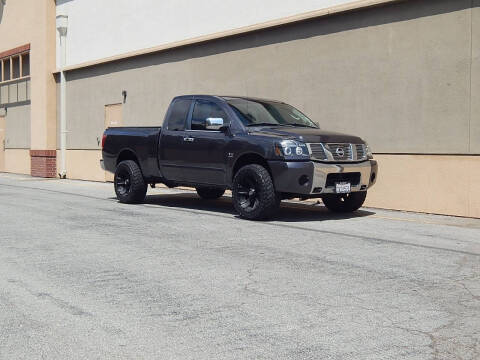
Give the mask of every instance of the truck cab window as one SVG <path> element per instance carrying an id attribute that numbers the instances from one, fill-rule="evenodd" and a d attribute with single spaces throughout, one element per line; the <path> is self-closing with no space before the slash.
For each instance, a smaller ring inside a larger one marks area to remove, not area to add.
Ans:
<path id="1" fill-rule="evenodd" d="M 207 119 L 223 119 L 224 125 L 228 125 L 228 121 L 226 113 L 222 110 L 220 106 L 213 102 L 209 101 L 201 100 L 197 100 L 195 104 L 191 122 L 191 130 L 211 130 L 206 127 Z"/>
<path id="2" fill-rule="evenodd" d="M 183 131 L 185 128 L 185 124 L 192 100 L 180 99 L 175 101 L 172 107 L 169 117 L 167 121 L 168 130 L 173 131 Z"/>

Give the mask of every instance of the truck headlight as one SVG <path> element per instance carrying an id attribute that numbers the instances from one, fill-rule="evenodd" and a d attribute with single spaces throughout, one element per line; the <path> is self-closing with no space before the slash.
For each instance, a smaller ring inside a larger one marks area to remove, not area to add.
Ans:
<path id="1" fill-rule="evenodd" d="M 285 140 L 275 145 L 275 155 L 280 156 L 287 158 L 308 158 L 310 155 L 307 147 L 305 143 L 300 142 L 292 140 Z"/>
<path id="2" fill-rule="evenodd" d="M 365 143 L 365 146 L 367 159 L 373 159 L 373 154 L 371 149 L 368 143 Z"/>

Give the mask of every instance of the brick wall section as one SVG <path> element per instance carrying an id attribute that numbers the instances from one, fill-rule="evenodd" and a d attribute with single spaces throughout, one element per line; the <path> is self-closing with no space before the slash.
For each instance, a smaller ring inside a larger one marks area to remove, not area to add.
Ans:
<path id="1" fill-rule="evenodd" d="M 0 52 L 0 58 L 8 57 L 14 55 L 30 50 L 30 44 L 28 44 L 12 49 L 2 52 Z"/>
<path id="2" fill-rule="evenodd" d="M 50 178 L 54 178 L 57 176 L 56 159 L 56 150 L 30 150 L 31 162 L 31 175 L 37 177 Z"/>

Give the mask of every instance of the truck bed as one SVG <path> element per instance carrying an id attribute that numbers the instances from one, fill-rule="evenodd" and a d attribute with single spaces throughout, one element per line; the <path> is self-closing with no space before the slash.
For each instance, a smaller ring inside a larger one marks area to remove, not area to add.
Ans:
<path id="1" fill-rule="evenodd" d="M 161 127 L 109 127 L 104 133 L 103 157 L 105 170 L 115 172 L 117 163 L 125 156 L 135 156 L 144 172 L 148 172 L 143 174 L 147 178 L 155 178 L 161 176 L 157 159 L 159 137 L 161 132 Z"/>

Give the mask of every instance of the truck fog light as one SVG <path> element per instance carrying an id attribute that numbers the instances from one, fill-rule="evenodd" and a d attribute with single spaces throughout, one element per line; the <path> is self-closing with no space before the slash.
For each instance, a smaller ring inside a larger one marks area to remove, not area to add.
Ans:
<path id="1" fill-rule="evenodd" d="M 308 184 L 310 180 L 308 176 L 307 175 L 303 175 L 299 178 L 298 183 L 299 181 L 299 185 L 304 186 Z"/>

